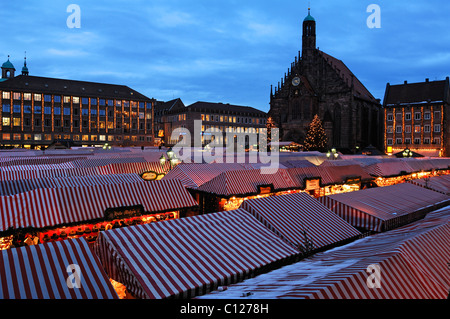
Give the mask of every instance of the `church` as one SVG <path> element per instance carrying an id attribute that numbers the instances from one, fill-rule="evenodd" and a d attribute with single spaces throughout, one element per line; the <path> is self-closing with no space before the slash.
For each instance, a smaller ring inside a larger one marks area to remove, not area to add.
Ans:
<path id="1" fill-rule="evenodd" d="M 302 49 L 276 88 L 271 87 L 269 116 L 280 130 L 280 139 L 286 141 L 303 142 L 309 125 L 316 113 L 322 121 L 327 138 L 327 147 L 336 149 L 344 153 L 355 153 L 370 145 L 380 148 L 382 128 L 380 100 L 375 98 L 342 61 L 316 48 L 316 22 L 308 10 L 308 14 L 303 22 Z"/>

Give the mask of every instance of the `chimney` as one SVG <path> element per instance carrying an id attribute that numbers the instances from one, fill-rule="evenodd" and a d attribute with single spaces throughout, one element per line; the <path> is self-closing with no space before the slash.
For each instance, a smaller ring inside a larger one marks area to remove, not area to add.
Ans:
<path id="1" fill-rule="evenodd" d="M 404 84 L 407 84 L 407 81 L 405 79 Z"/>
<path id="2" fill-rule="evenodd" d="M 429 78 L 427 78 L 426 77 L 425 82 L 429 82 Z"/>

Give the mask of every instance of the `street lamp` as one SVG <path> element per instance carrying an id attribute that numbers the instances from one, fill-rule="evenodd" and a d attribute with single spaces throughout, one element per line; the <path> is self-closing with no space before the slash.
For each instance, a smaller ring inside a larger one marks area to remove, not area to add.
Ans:
<path id="1" fill-rule="evenodd" d="M 175 154 L 171 147 L 166 153 L 169 161 L 170 167 L 170 169 L 173 169 L 177 164 L 178 163 L 178 159 Z M 166 162 L 167 161 L 163 153 L 159 159 L 160 164 L 164 170 L 164 167 Z"/>
<path id="2" fill-rule="evenodd" d="M 403 154 L 402 152 L 403 157 L 412 157 L 413 153 L 412 151 L 407 148 L 403 151 Z"/>
<path id="3" fill-rule="evenodd" d="M 337 158 L 339 154 L 338 154 L 336 149 L 334 148 L 330 151 L 332 152 L 328 151 L 326 155 L 328 159 L 332 158 L 333 159 L 337 159 Z"/>

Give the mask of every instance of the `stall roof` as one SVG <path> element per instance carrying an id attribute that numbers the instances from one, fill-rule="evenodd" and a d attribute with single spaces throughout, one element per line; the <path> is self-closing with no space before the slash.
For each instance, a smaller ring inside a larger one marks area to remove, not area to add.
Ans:
<path id="1" fill-rule="evenodd" d="M 145 211 L 154 212 L 173 210 L 198 206 L 198 204 L 182 185 L 180 181 L 173 180 L 165 181 L 158 181 L 120 184 L 99 185 L 78 187 L 68 187 L 45 189 L 39 189 L 12 196 L 1 196 L 0 201 L 0 231 L 4 231 L 9 228 L 30 227 L 40 228 L 93 220 L 103 218 L 105 210 L 111 208 L 143 204 Z"/>
<path id="2" fill-rule="evenodd" d="M 84 238 L 79 238 L 49 243 L 10 249 L 0 251 L 0 299 L 119 299 L 111 284 L 96 255 L 92 252 Z M 73 285 L 78 285 L 73 288 L 69 287 L 68 282 Z M 79 269 L 67 268 L 73 265 Z M 80 280 L 77 284 L 76 278 L 77 274 Z"/>
<path id="3" fill-rule="evenodd" d="M 233 211 L 215 213 L 117 229 L 101 232 L 96 242 L 96 251 L 104 267 L 111 278 L 124 284 L 130 292 L 138 298 L 159 299 L 172 297 L 179 298 L 189 298 L 204 294 L 221 286 L 241 281 L 271 267 L 280 266 L 296 257 L 298 252 L 276 236 L 246 211 L 240 209 Z"/>
<path id="4" fill-rule="evenodd" d="M 408 162 L 398 159 L 400 160 L 393 161 L 381 162 L 369 165 L 364 168 L 368 174 L 377 177 L 389 177 L 398 176 L 402 175 L 406 173 L 408 174 L 414 172 L 412 168 L 406 163 Z"/>
<path id="5" fill-rule="evenodd" d="M 298 186 L 291 177 L 287 169 L 278 169 L 275 173 L 269 174 L 265 174 L 259 169 L 254 169 L 250 170 L 237 170 L 224 172 L 199 187 L 198 190 L 204 192 L 225 196 L 239 196 L 259 193 L 258 186 L 266 186 L 272 184 L 274 191 L 297 188 Z"/>
<path id="6" fill-rule="evenodd" d="M 412 184 L 427 188 L 447 195 L 450 195 L 450 175 L 444 175 L 440 176 L 430 177 L 428 180 L 424 179 L 417 179 L 409 181 L 408 182 Z"/>
<path id="7" fill-rule="evenodd" d="M 246 200 L 239 206 L 249 212 L 265 225 L 269 229 L 295 247 L 305 250 L 305 240 L 309 240 L 312 245 L 312 251 L 338 244 L 348 240 L 353 239 L 360 235 L 361 233 L 318 201 L 306 193 L 291 194 Z"/>
<path id="8" fill-rule="evenodd" d="M 355 227 L 375 231 L 382 231 L 392 229 L 400 226 L 424 216 L 424 210 L 450 202 L 450 197 L 446 195 L 408 183 L 403 183 L 390 186 L 373 188 L 352 192 L 325 196 L 318 198 L 323 204 L 346 220 Z"/>
<path id="9" fill-rule="evenodd" d="M 448 247 L 450 247 L 450 206 L 442 210 L 428 214 L 424 219 L 398 229 L 364 238 L 343 246 L 317 254 L 307 259 L 298 262 L 227 287 L 225 291 L 216 291 L 197 298 L 202 299 L 239 299 L 243 302 L 248 299 L 289 299 L 293 298 L 316 299 L 446 299 L 449 293 L 450 275 L 447 264 L 450 257 Z M 367 282 L 376 265 L 380 267 L 381 277 L 379 288 L 369 288 Z"/>
<path id="10" fill-rule="evenodd" d="M 163 180 L 177 179 L 181 180 L 185 187 L 194 188 L 194 189 L 209 181 L 215 177 L 226 171 L 235 170 L 242 170 L 250 168 L 244 164 L 236 163 L 213 163 L 209 164 L 203 163 L 181 163 L 174 168 L 166 174 L 163 178 Z"/>

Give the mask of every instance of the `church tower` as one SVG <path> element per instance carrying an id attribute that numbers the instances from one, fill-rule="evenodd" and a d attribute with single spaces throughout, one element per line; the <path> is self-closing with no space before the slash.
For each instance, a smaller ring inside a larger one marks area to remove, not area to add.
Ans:
<path id="1" fill-rule="evenodd" d="M 22 68 L 22 75 L 28 76 L 29 74 L 29 72 L 26 61 L 26 56 L 25 54 L 24 61 L 24 66 Z"/>
<path id="2" fill-rule="evenodd" d="M 310 8 L 308 8 L 308 14 L 304 20 L 303 23 L 302 46 L 302 58 L 304 59 L 312 55 L 313 50 L 316 49 L 316 24 L 315 20 L 310 14 Z"/>

